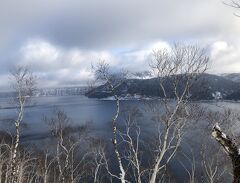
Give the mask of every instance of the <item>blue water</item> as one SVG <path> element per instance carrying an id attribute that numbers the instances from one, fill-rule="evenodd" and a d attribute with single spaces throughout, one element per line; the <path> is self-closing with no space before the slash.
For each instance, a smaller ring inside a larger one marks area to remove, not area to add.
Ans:
<path id="1" fill-rule="evenodd" d="M 90 99 L 84 96 L 69 96 L 65 97 L 37 97 L 32 99 L 31 106 L 25 109 L 24 121 L 27 125 L 27 127 L 22 129 L 22 135 L 28 135 L 43 134 L 48 131 L 48 126 L 43 120 L 43 116 L 52 117 L 54 112 L 56 109 L 64 110 L 71 119 L 74 125 L 80 125 L 90 123 L 95 133 L 103 136 L 111 134 L 110 122 L 113 116 L 116 109 L 116 103 L 111 100 L 106 100 Z M 11 99 L 0 99 L 0 105 L 2 109 L 0 109 L 0 119 L 12 119 L 16 118 L 17 114 L 16 108 L 11 107 Z M 120 104 L 121 108 L 125 108 L 127 106 L 143 106 L 145 102 L 141 101 L 134 100 L 132 101 L 121 101 Z M 1 123 L 0 127 L 11 131 L 12 127 L 7 123 Z"/>
<path id="2" fill-rule="evenodd" d="M 52 117 L 54 110 L 59 109 L 64 110 L 71 119 L 74 125 L 80 125 L 90 123 L 91 125 L 93 135 L 105 138 L 110 142 L 112 134 L 110 122 L 115 112 L 116 108 L 115 101 L 107 100 L 90 99 L 84 96 L 67 96 L 65 97 L 37 97 L 32 99 L 31 106 L 25 109 L 24 121 L 27 125 L 26 127 L 21 129 L 22 139 L 25 142 L 37 140 L 41 140 L 49 137 L 49 129 L 47 124 L 42 120 L 43 116 Z M 0 98 L 0 119 L 12 119 L 16 118 L 17 114 L 16 108 L 12 107 L 11 100 L 9 99 L 4 99 Z M 201 104 L 206 107 L 210 108 L 212 110 L 220 110 L 225 107 L 227 107 L 236 110 L 240 109 L 240 103 L 228 102 L 202 102 Z M 142 135 L 146 136 L 151 135 L 151 131 L 155 130 L 150 118 L 142 118 L 141 125 L 143 131 Z M 145 101 L 132 100 L 130 101 L 121 101 L 119 106 L 123 109 L 129 106 L 134 107 L 139 107 L 144 112 Z M 180 164 L 175 161 L 171 163 L 171 168 L 177 178 L 180 182 L 184 180 L 183 175 L 186 174 L 182 172 L 182 168 Z M 2 130 L 12 131 L 14 127 L 5 121 L 0 124 Z M 123 123 L 120 116 L 119 123 Z M 192 126 L 196 128 L 197 124 Z M 147 101 L 150 102 L 155 102 L 153 101 Z"/>

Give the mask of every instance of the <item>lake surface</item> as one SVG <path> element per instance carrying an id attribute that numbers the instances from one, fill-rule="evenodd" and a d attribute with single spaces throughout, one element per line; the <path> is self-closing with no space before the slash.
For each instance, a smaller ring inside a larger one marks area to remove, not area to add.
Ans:
<path id="1" fill-rule="evenodd" d="M 67 114 L 72 120 L 74 124 L 80 125 L 90 121 L 92 122 L 96 132 L 103 133 L 103 134 L 107 132 L 106 127 L 108 128 L 111 120 L 115 112 L 116 108 L 116 103 L 112 100 L 108 100 L 90 99 L 84 96 L 68 96 L 64 97 L 37 97 L 32 99 L 33 105 L 25 110 L 24 122 L 29 126 L 25 129 L 23 129 L 23 134 L 31 134 L 47 132 L 48 126 L 44 123 L 42 119 L 44 115 L 49 117 L 53 115 L 54 110 L 59 109 L 64 110 Z M 11 99 L 0 98 L 0 119 L 10 119 L 16 117 L 17 113 L 16 109 L 11 107 Z M 203 102 L 202 104 L 214 110 L 218 110 L 223 107 L 227 107 L 233 109 L 240 109 L 240 103 L 234 102 Z M 124 101 L 120 101 L 120 108 L 131 107 L 144 107 L 145 101 L 139 100 L 126 100 Z M 1 124 L 2 127 L 7 128 L 8 125 Z"/>
<path id="2" fill-rule="evenodd" d="M 31 106 L 25 109 L 24 121 L 27 125 L 27 127 L 21 128 L 22 140 L 24 141 L 33 140 L 37 140 L 43 138 L 48 137 L 48 133 L 49 129 L 48 125 L 43 121 L 43 116 L 50 117 L 54 115 L 54 111 L 58 109 L 65 111 L 72 121 L 73 125 L 82 125 L 90 122 L 94 135 L 102 137 L 111 137 L 112 133 L 111 128 L 111 120 L 116 110 L 116 102 L 112 100 L 108 100 L 90 99 L 84 96 L 65 96 L 63 97 L 37 97 L 32 99 Z M 1 106 L 0 113 L 0 119 L 16 119 L 17 114 L 16 108 L 12 107 L 10 99 L 6 99 L 0 98 L 0 105 Z M 144 107 L 144 101 L 134 100 L 127 100 L 125 101 L 120 101 L 120 108 L 123 109 L 130 106 L 133 107 Z M 0 125 L 1 128 L 10 131 L 14 129 L 8 122 L 2 122 Z"/>
<path id="3" fill-rule="evenodd" d="M 110 122 L 114 114 L 116 109 L 116 105 L 115 101 L 110 100 L 106 100 L 90 99 L 84 96 L 68 96 L 64 97 L 37 97 L 32 99 L 34 104 L 30 107 L 26 108 L 24 119 L 24 121 L 27 125 L 27 128 L 22 129 L 22 135 L 21 139 L 25 142 L 32 141 L 41 140 L 49 137 L 49 129 L 47 124 L 42 120 L 44 115 L 49 117 L 53 116 L 53 111 L 58 109 L 64 110 L 67 114 L 72 120 L 75 125 L 81 125 L 91 121 L 92 127 L 92 133 L 96 136 L 108 139 L 110 143 L 112 134 Z M 10 99 L 0 99 L 0 119 L 11 119 L 16 117 L 17 113 L 15 108 L 11 107 Z M 240 103 L 232 102 L 202 102 L 202 105 L 210 108 L 213 110 L 219 110 L 225 107 L 237 110 L 240 109 Z M 125 101 L 121 101 L 120 104 L 121 108 L 126 108 L 127 106 L 134 107 L 144 108 L 145 101 L 133 100 L 129 100 Z M 181 177 L 183 173 L 180 170 L 180 165 L 172 162 L 172 168 L 176 173 L 175 177 L 178 177 L 179 182 L 182 182 Z M 145 135 L 148 135 L 148 131 L 155 130 L 150 127 L 147 120 L 141 124 L 145 132 Z M 2 130 L 12 131 L 13 127 L 4 121 L 0 126 Z M 153 102 L 152 100 L 147 102 Z"/>
<path id="4" fill-rule="evenodd" d="M 54 110 L 59 109 L 64 110 L 67 114 L 72 120 L 74 124 L 78 125 L 84 124 L 89 121 L 92 121 L 94 128 L 98 129 L 100 132 L 104 130 L 107 124 L 111 119 L 115 109 L 114 101 L 106 101 L 93 99 L 89 99 L 84 96 L 71 96 L 69 97 L 41 97 L 33 98 L 32 102 L 34 105 L 25 109 L 24 122 L 28 124 L 27 128 L 23 130 L 23 133 L 26 134 L 45 133 L 48 128 L 46 124 L 42 119 L 44 115 L 49 117 L 53 115 Z M 2 109 L 0 109 L 0 119 L 9 119 L 14 117 L 17 113 L 15 108 L 10 108 L 11 104 L 9 104 L 10 99 L 1 99 L 0 102 Z M 3 126 L 7 128 L 6 124 Z"/>

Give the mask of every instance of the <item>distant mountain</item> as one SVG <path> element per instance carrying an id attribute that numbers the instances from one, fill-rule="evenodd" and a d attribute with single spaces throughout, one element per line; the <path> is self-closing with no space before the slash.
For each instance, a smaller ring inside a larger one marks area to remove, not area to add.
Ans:
<path id="1" fill-rule="evenodd" d="M 223 74 L 221 75 L 227 79 L 231 80 L 235 82 L 239 82 L 240 84 L 240 73 L 232 73 L 228 74 Z"/>
<path id="2" fill-rule="evenodd" d="M 193 100 L 206 100 L 219 99 L 236 100 L 240 100 L 240 74 L 235 73 L 233 74 L 216 75 L 208 74 L 202 74 L 199 79 L 194 82 L 189 92 L 188 97 Z M 119 86 L 116 91 L 117 94 L 125 99 L 140 98 L 146 98 L 163 97 L 162 91 L 160 88 L 159 83 L 157 78 L 152 78 L 150 79 L 128 79 Z M 112 95 L 107 84 L 105 84 L 100 86 L 89 91 L 87 87 L 70 87 L 48 88 L 38 89 L 34 94 L 34 96 L 65 96 L 84 95 L 84 94 L 90 98 L 102 98 L 111 97 Z M 164 85 L 166 88 L 166 92 L 169 98 L 174 98 L 173 88 L 170 83 L 172 78 L 170 77 L 164 79 Z M 12 92 L 0 92 L 0 98 L 5 98 L 13 96 L 15 94 Z M 184 75 L 179 75 L 181 82 L 183 82 L 185 77 Z M 181 84 L 180 84 L 177 91 L 182 92 Z M 239 75 L 239 80 L 237 79 Z"/>
<path id="3" fill-rule="evenodd" d="M 240 91 L 240 83 L 231 80 L 223 76 L 220 76 L 208 74 L 202 74 L 199 79 L 194 82 L 190 90 L 189 94 L 189 98 L 196 100 L 200 100 L 223 99 L 229 99 L 229 95 L 230 96 L 236 93 L 237 97 L 240 97 L 237 92 Z M 129 79 L 124 82 L 116 89 L 116 93 L 120 96 L 125 97 L 131 96 L 150 97 L 163 97 L 163 93 L 160 89 L 158 80 L 156 77 L 151 79 Z M 107 84 L 98 87 L 85 94 L 91 98 L 103 98 L 113 96 L 109 89 Z M 169 98 L 174 98 L 173 88 L 170 83 L 172 78 L 170 77 L 164 79 L 164 85 L 166 88 L 166 92 Z M 184 81 L 184 75 L 180 75 L 180 80 Z M 180 83 L 178 90 L 180 93 L 182 90 L 181 85 Z"/>

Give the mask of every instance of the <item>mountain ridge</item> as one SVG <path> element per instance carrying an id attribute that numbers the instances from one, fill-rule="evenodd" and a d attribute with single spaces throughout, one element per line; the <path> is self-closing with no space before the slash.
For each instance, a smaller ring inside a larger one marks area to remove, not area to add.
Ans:
<path id="1" fill-rule="evenodd" d="M 223 99 L 236 100 L 240 100 L 240 82 L 233 81 L 227 77 L 210 74 L 205 73 L 201 75 L 198 80 L 194 82 L 190 90 L 190 95 L 189 97 L 193 100 L 202 100 Z M 157 78 L 153 78 L 149 79 L 128 79 L 121 84 L 116 90 L 116 94 L 123 97 L 128 96 L 132 96 L 137 95 L 145 97 L 163 97 L 163 93 L 161 92 Z M 107 85 L 105 84 L 93 89 L 85 94 L 90 98 L 102 98 L 111 97 L 112 93 L 107 89 Z M 168 81 L 166 81 L 165 86 L 168 94 L 169 94 L 168 98 L 174 98 L 171 87 Z"/>
<path id="2" fill-rule="evenodd" d="M 221 74 L 221 76 L 225 77 L 225 78 L 230 80 L 236 82 L 240 83 L 240 73 L 223 73 L 225 74 Z"/>

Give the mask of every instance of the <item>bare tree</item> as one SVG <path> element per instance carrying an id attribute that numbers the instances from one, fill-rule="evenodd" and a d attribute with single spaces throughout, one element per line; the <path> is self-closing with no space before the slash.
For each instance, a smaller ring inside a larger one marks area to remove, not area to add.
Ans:
<path id="1" fill-rule="evenodd" d="M 88 146 L 85 142 L 87 139 L 88 129 L 89 129 L 88 125 L 77 126 L 73 126 L 71 119 L 67 115 L 63 110 L 56 110 L 54 116 L 50 118 L 44 117 L 44 121 L 48 123 L 52 134 L 55 138 L 56 142 L 56 154 L 54 158 L 57 166 L 58 176 L 58 182 L 63 182 L 61 183 L 68 182 L 73 183 L 77 182 L 82 181 L 87 177 L 88 170 L 86 167 L 87 162 L 86 161 L 88 157 L 89 157 L 91 153 L 87 152 Z M 79 151 L 79 147 L 80 145 L 84 146 L 85 151 Z M 46 166 L 45 164 L 45 177 L 48 170 L 48 166 L 49 166 L 51 162 Z"/>
<path id="2" fill-rule="evenodd" d="M 100 138 L 91 138 L 90 143 L 90 151 L 92 155 L 91 157 L 92 157 L 90 162 L 92 162 L 91 165 L 92 171 L 91 175 L 93 178 L 94 179 L 90 182 L 97 183 L 103 182 L 110 177 L 107 171 L 108 169 L 108 160 L 106 156 L 106 144 L 104 140 Z M 110 179 L 111 181 L 111 176 Z"/>
<path id="3" fill-rule="evenodd" d="M 131 176 L 129 176 L 133 182 L 141 183 L 143 178 L 144 178 L 144 174 L 147 169 L 143 166 L 142 162 L 143 150 L 144 144 L 142 139 L 140 139 L 141 130 L 140 126 L 139 121 L 142 116 L 141 112 L 138 108 L 134 107 L 130 108 L 131 107 L 127 107 L 123 112 L 124 120 L 124 125 L 123 129 L 119 129 L 118 133 L 121 138 L 122 149 L 126 149 L 122 156 L 127 161 L 129 165 L 128 171 Z"/>
<path id="4" fill-rule="evenodd" d="M 189 179 L 189 183 L 195 183 L 196 181 L 196 162 L 195 157 L 192 151 L 192 149 L 190 150 L 191 154 L 189 156 L 187 153 L 183 153 L 183 155 L 185 162 L 188 162 L 186 163 L 190 164 L 190 169 L 187 167 L 186 166 L 184 162 L 180 161 L 180 163 L 183 167 L 187 173 Z"/>
<path id="5" fill-rule="evenodd" d="M 151 67 L 158 79 L 162 94 L 162 98 L 156 106 L 150 108 L 155 116 L 154 118 L 158 125 L 158 139 L 155 151 L 155 159 L 150 177 L 150 183 L 156 183 L 158 173 L 165 168 L 169 161 L 173 158 L 179 147 L 182 139 L 184 126 L 190 115 L 187 104 L 191 95 L 190 93 L 190 89 L 193 83 L 200 75 L 206 71 L 209 58 L 206 54 L 206 50 L 196 46 L 175 44 L 170 50 L 165 49 L 159 50 L 155 50 L 153 53 L 153 60 L 151 64 Z M 163 105 L 164 109 L 164 113 L 162 113 L 160 109 Z M 168 98 L 175 98 L 174 103 Z M 170 84 L 170 90 L 167 88 Z"/>
<path id="6" fill-rule="evenodd" d="M 10 182 L 11 172 L 11 161 L 12 145 L 12 137 L 5 133 L 3 134 L 1 134 L 1 140 L 2 138 L 0 145 L 0 182 L 3 183 Z M 5 139 L 7 138 L 8 140 Z"/>
<path id="7" fill-rule="evenodd" d="M 231 0 L 229 1 L 224 1 L 223 3 L 226 5 L 231 7 L 235 9 L 240 9 L 240 1 L 238 0 Z M 235 16 L 240 17 L 240 15 L 238 13 L 234 13 Z"/>
<path id="8" fill-rule="evenodd" d="M 50 179 L 49 179 L 51 172 L 54 168 L 54 165 L 56 161 L 56 159 L 53 155 L 48 149 L 43 149 L 45 150 L 38 150 L 34 155 L 36 167 L 35 178 L 39 180 L 35 182 L 41 182 L 46 183 L 50 182 Z"/>
<path id="9" fill-rule="evenodd" d="M 194 81 L 207 69 L 208 59 L 205 49 L 202 49 L 196 46 L 180 45 L 175 45 L 169 50 L 154 50 L 153 55 L 153 60 L 151 63 L 151 67 L 159 82 L 159 86 L 161 90 L 162 99 L 158 102 L 150 104 L 148 109 L 157 125 L 158 133 L 157 138 L 155 138 L 155 147 L 152 151 L 154 157 L 152 162 L 152 166 L 149 171 L 143 169 L 141 162 L 141 158 L 139 155 L 139 147 L 140 127 L 135 125 L 136 132 L 136 136 L 132 136 L 131 132 L 134 122 L 129 118 L 126 122 L 126 130 L 124 133 L 120 132 L 117 125 L 117 121 L 120 111 L 118 91 L 118 88 L 125 80 L 126 73 L 115 74 L 111 74 L 108 63 L 101 62 L 94 69 L 96 78 L 99 80 L 105 81 L 104 89 L 113 95 L 116 101 L 116 105 L 117 109 L 112 121 L 113 131 L 113 144 L 115 153 L 118 161 L 118 165 L 120 172 L 119 176 L 114 175 L 114 177 L 119 179 L 122 182 L 129 182 L 126 179 L 127 171 L 123 164 L 123 157 L 132 166 L 135 182 L 141 182 L 143 174 L 148 172 L 149 182 L 154 183 L 158 181 L 159 172 L 164 171 L 167 165 L 177 152 L 181 142 L 186 121 L 191 117 L 190 110 L 187 105 L 191 96 L 190 89 Z M 122 155 L 120 154 L 117 135 L 119 135 L 124 143 L 127 144 L 127 156 Z M 174 102 L 169 98 L 175 98 Z"/>
<path id="10" fill-rule="evenodd" d="M 17 68 L 11 71 L 12 77 L 12 87 L 15 91 L 16 96 L 14 98 L 14 103 L 16 106 L 18 114 L 14 124 L 15 124 L 15 138 L 13 150 L 12 155 L 12 165 L 11 163 L 12 168 L 12 172 L 13 182 L 15 183 L 17 182 L 17 178 L 19 171 L 19 167 L 17 164 L 17 157 L 20 138 L 20 126 L 23 120 L 25 109 L 26 104 L 30 101 L 30 97 L 32 96 L 34 91 L 36 88 L 36 78 L 29 69 L 30 68 L 24 67 L 17 67 Z"/>
<path id="11" fill-rule="evenodd" d="M 100 61 L 97 66 L 93 66 L 93 70 L 95 75 L 95 78 L 99 81 L 107 82 L 106 83 L 106 90 L 111 94 L 113 95 L 116 102 L 116 112 L 112 119 L 112 127 L 113 137 L 112 141 L 114 149 L 115 154 L 117 158 L 118 166 L 120 170 L 120 172 L 119 176 L 113 176 L 118 179 L 123 183 L 127 182 L 125 178 L 126 174 L 126 170 L 124 168 L 121 156 L 118 148 L 117 131 L 117 121 L 119 116 L 120 108 L 120 98 L 117 92 L 118 87 L 125 81 L 127 75 L 127 71 L 123 71 L 116 73 L 112 73 L 108 64 L 104 61 Z"/>
<path id="12" fill-rule="evenodd" d="M 219 148 L 214 148 L 208 149 L 210 148 L 203 147 L 202 151 L 201 152 L 201 164 L 202 172 L 203 170 L 205 176 L 204 179 L 207 183 L 226 182 L 226 179 L 224 182 L 224 175 L 229 172 L 227 172 L 227 168 L 226 168 L 228 163 L 225 160 L 225 158 L 223 158 L 223 155 Z M 225 164 L 225 166 L 221 166 L 221 164 Z M 214 144 L 211 145 L 214 146 Z"/>

